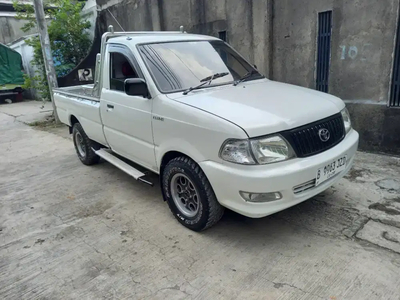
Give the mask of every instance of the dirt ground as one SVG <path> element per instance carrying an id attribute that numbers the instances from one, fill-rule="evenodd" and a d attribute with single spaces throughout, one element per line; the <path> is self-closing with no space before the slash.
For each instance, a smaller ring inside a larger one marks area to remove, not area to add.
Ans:
<path id="1" fill-rule="evenodd" d="M 400 158 L 358 152 L 353 170 L 336 185 L 316 197 L 290 209 L 262 219 L 250 219 L 228 211 L 218 225 L 202 233 L 195 233 L 183 227 L 176 221 L 163 201 L 158 183 L 152 187 L 136 181 L 106 162 L 90 167 L 82 165 L 77 157 L 66 128 L 33 127 L 23 124 L 43 119 L 48 112 L 42 112 L 40 102 L 26 102 L 0 106 L 0 299 L 308 299 L 338 300 L 343 299 L 400 299 Z"/>

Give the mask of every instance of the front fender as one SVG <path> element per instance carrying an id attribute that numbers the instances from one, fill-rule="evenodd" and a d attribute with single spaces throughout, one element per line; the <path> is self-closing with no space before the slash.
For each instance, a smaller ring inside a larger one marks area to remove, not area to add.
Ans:
<path id="1" fill-rule="evenodd" d="M 160 170 L 162 160 L 165 154 L 171 151 L 179 152 L 191 158 L 197 163 L 207 160 L 205 157 L 196 147 L 185 140 L 180 138 L 176 138 L 167 140 L 160 145 L 155 147 L 156 161 L 158 166 L 158 170 Z"/>

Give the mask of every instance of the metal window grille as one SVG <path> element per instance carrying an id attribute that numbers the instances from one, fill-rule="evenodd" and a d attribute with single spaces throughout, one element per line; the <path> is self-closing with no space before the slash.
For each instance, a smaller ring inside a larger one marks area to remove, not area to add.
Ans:
<path id="1" fill-rule="evenodd" d="M 219 39 L 223 40 L 223 41 L 227 42 L 227 32 L 225 31 L 221 31 L 217 34 L 219 34 Z"/>
<path id="2" fill-rule="evenodd" d="M 390 94 L 389 106 L 394 107 L 400 107 L 400 35 L 400 20 L 398 23 L 397 31 L 397 35 L 395 47 L 395 51 L 393 69 L 392 78 L 392 82 Z"/>
<path id="3" fill-rule="evenodd" d="M 323 92 L 328 92 L 329 70 L 330 65 L 331 47 L 332 21 L 332 11 L 327 11 L 318 14 L 318 47 L 317 64 L 316 89 Z"/>

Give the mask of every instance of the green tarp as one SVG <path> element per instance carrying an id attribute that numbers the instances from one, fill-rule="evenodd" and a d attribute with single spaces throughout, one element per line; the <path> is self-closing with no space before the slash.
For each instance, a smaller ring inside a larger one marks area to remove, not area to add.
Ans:
<path id="1" fill-rule="evenodd" d="M 21 55 L 17 52 L 2 44 L 0 44 L 0 86 L 7 84 L 18 84 L 20 85 L 24 83 L 24 80 L 22 70 L 22 60 Z"/>

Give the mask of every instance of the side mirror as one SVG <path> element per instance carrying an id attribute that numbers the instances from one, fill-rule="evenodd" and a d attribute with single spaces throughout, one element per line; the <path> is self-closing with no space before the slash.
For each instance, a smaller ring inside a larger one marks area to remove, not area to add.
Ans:
<path id="1" fill-rule="evenodd" d="M 143 78 L 129 78 L 125 80 L 124 84 L 125 92 L 127 95 L 134 96 L 141 96 L 145 98 L 150 98 L 150 94 L 146 83 Z"/>
<path id="2" fill-rule="evenodd" d="M 253 65 L 256 70 L 258 69 L 256 64 Z"/>

